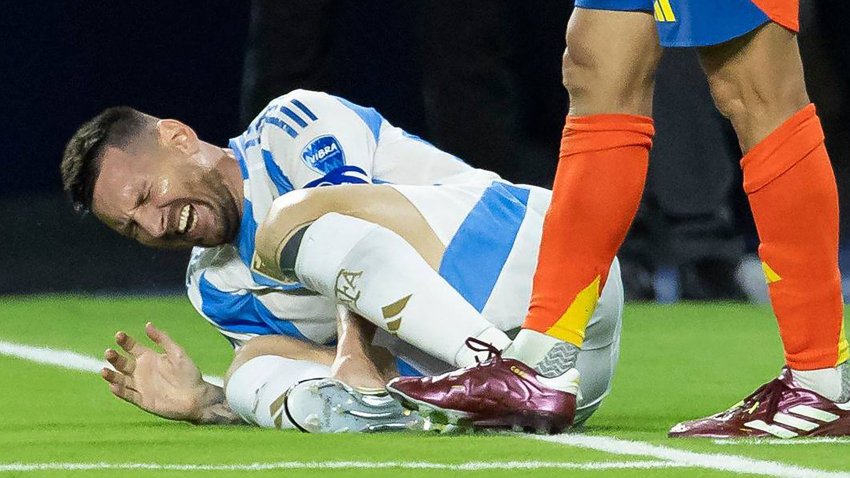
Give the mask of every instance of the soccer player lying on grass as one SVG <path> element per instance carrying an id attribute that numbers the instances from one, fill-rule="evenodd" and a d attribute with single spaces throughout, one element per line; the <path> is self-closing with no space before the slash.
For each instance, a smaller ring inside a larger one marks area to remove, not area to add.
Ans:
<path id="1" fill-rule="evenodd" d="M 325 94 L 299 90 L 274 100 L 227 149 L 200 141 L 192 129 L 177 120 L 158 119 L 128 108 L 110 108 L 81 127 L 68 144 L 62 166 L 64 186 L 79 210 L 90 210 L 110 228 L 151 247 L 194 248 L 187 275 L 188 295 L 198 311 L 235 346 L 237 353 L 224 390 L 203 381 L 197 368 L 175 342 L 149 324 L 146 334 L 166 350 L 161 356 L 120 332 L 116 341 L 130 356 L 107 350 L 107 358 L 117 371 L 103 371 L 114 394 L 160 416 L 202 423 L 252 423 L 263 426 L 293 427 L 317 431 L 388 429 L 417 422 L 382 391 L 387 379 L 395 375 L 432 374 L 485 361 L 496 362 L 510 340 L 505 332 L 517 328 L 528 305 L 543 219 L 551 194 L 545 189 L 510 184 L 493 173 L 477 169 L 386 122 L 374 109 L 364 108 Z M 583 375 L 576 422 L 586 419 L 607 393 L 618 354 L 622 292 L 616 260 L 588 330 L 578 367 Z M 569 389 L 538 401 L 540 408 L 563 409 L 558 397 L 575 397 L 577 387 L 573 378 L 559 382 L 540 377 L 539 391 Z M 540 427 L 565 426 L 574 416 L 554 416 Z M 333 376 L 342 380 L 311 382 L 290 388 L 302 380 Z M 373 339 L 358 317 L 378 329 Z"/>

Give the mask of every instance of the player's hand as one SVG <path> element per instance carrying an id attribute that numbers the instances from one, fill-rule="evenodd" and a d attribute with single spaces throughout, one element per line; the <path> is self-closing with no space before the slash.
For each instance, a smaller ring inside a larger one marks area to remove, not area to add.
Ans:
<path id="1" fill-rule="evenodd" d="M 105 358 L 116 370 L 105 368 L 101 371 L 102 377 L 108 382 L 111 392 L 116 396 L 150 413 L 169 419 L 196 422 L 200 421 L 203 410 L 212 395 L 221 394 L 221 389 L 204 381 L 199 369 L 180 346 L 165 333 L 147 322 L 145 329 L 147 337 L 163 349 L 165 353 L 160 353 L 147 346 L 141 344 L 134 338 L 122 331 L 117 332 L 115 336 L 116 343 L 126 354 L 122 354 L 111 348 L 105 351 Z"/>

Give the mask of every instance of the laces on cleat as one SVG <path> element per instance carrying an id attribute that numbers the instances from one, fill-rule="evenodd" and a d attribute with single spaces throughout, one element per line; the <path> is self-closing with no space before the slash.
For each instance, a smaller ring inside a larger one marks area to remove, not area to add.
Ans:
<path id="1" fill-rule="evenodd" d="M 762 403 L 766 403 L 766 417 L 772 422 L 773 418 L 776 414 L 784 391 L 789 390 L 789 386 L 783 382 L 779 377 L 762 386 L 750 395 L 746 397 L 738 407 L 740 409 L 748 409 L 747 413 L 751 415 L 754 414 Z"/>
<path id="2" fill-rule="evenodd" d="M 482 362 L 476 355 L 475 358 L 476 362 L 479 366 L 492 360 L 498 361 L 501 360 L 502 351 L 489 343 L 473 337 L 469 337 L 466 339 L 465 346 L 475 352 L 488 352 L 488 357 Z"/>

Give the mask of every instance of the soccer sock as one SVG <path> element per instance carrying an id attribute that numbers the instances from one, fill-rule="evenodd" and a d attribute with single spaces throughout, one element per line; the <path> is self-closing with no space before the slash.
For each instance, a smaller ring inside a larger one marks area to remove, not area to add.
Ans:
<path id="1" fill-rule="evenodd" d="M 838 267 L 838 200 L 835 179 L 824 144 L 824 135 L 813 105 L 809 104 L 795 114 L 747 153 L 741 161 L 744 183 L 761 243 L 759 249 L 774 312 L 778 321 L 787 364 L 794 370 L 800 371 L 832 368 L 846 361 L 850 355 L 843 328 L 843 307 L 840 275 Z"/>
<path id="2" fill-rule="evenodd" d="M 838 367 L 815 370 L 808 370 L 804 371 L 792 370 L 792 375 L 795 381 L 802 387 L 816 392 L 828 399 L 833 400 L 839 403 L 850 401 L 850 362 L 846 362 Z"/>
<path id="3" fill-rule="evenodd" d="M 474 351 L 465 346 L 466 339 L 473 336 L 502 350 L 511 342 L 506 334 L 491 324 L 427 263 L 411 245 L 396 233 L 380 225 L 342 214 L 328 213 L 312 223 L 302 237 L 295 264 L 295 275 L 309 288 L 327 297 L 334 297 L 345 306 L 379 327 L 436 358 L 461 367 L 470 366 L 487 357 L 488 353 Z"/>
<path id="4" fill-rule="evenodd" d="M 265 428 L 291 429 L 295 427 L 287 418 L 283 408 L 285 392 L 293 385 L 307 379 L 329 377 L 331 373 L 330 368 L 322 364 L 306 361 L 296 360 L 274 355 L 264 355 L 248 360 L 233 373 L 226 386 L 225 392 L 228 403 L 232 410 L 247 422 Z"/>
<path id="5" fill-rule="evenodd" d="M 553 347 L 557 341 L 567 342 L 577 350 L 583 343 L 585 330 L 595 308 L 616 252 L 623 241 L 639 205 L 648 166 L 648 157 L 654 131 L 652 119 L 648 117 L 619 114 L 602 114 L 583 117 L 568 116 L 562 137 L 560 158 L 555 178 L 552 201 L 544 222 L 541 244 L 529 312 L 522 328 L 531 330 L 524 334 L 527 346 L 516 346 L 515 356 L 529 364 L 547 362 L 546 368 L 570 368 L 576 361 L 571 348 Z M 526 350 L 547 345 L 547 341 L 530 331 L 547 335 L 556 340 L 543 350 Z"/>
<path id="6" fill-rule="evenodd" d="M 507 358 L 513 358 L 521 361 L 531 366 L 541 375 L 548 378 L 559 376 L 575 366 L 580 349 L 573 344 L 565 342 L 546 334 L 529 329 L 522 329 L 503 355 Z"/>

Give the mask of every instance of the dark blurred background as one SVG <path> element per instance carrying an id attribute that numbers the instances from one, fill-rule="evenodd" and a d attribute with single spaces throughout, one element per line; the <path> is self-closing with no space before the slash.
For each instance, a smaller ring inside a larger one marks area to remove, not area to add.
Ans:
<path id="1" fill-rule="evenodd" d="M 57 1 L 38 4 L 1 0 L 0 10 L 0 89 L 2 164 L 0 175 L 0 228 L 6 239 L 0 250 L 0 294 L 55 292 L 118 293 L 181 293 L 187 254 L 146 250 L 105 230 L 93 217 L 76 217 L 62 196 L 58 167 L 64 143 L 81 123 L 109 105 L 126 104 L 161 117 L 174 117 L 189 123 L 206 140 L 224 146 L 268 100 L 295 88 L 321 89 L 377 109 L 392 123 L 425 138 L 474 165 L 494 170 L 511 181 L 551 186 L 568 99 L 559 81 L 564 31 L 572 6 L 569 1 L 454 0 L 340 0 L 129 2 Z M 621 256 L 629 298 L 668 302 L 683 299 L 764 300 L 764 286 L 755 252 L 755 232 L 740 188 L 739 151 L 729 124 L 715 111 L 693 50 L 669 50 L 659 71 L 655 114 L 658 129 L 644 201 Z M 842 238 L 847 238 L 850 176 L 850 32 L 845 26 L 850 8 L 841 0 L 802 0 L 801 43 L 810 93 L 823 120 L 842 199 Z"/>

